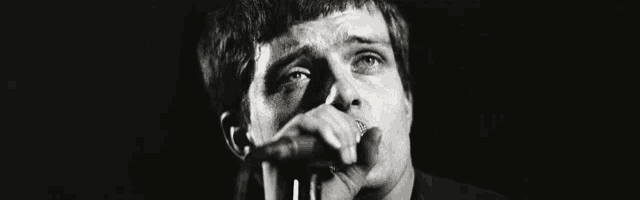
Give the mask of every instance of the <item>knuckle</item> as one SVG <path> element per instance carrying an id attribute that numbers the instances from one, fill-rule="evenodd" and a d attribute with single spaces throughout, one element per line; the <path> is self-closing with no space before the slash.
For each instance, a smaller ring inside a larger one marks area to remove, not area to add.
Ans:
<path id="1" fill-rule="evenodd" d="M 358 188 L 354 180 L 350 179 L 351 178 L 346 178 L 345 182 L 346 188 L 351 196 L 353 196 L 357 194 L 358 192 Z"/>
<path id="2" fill-rule="evenodd" d="M 330 109 L 334 107 L 333 106 L 328 104 L 322 104 L 319 108 L 320 110 L 324 112 L 328 112 L 332 110 Z"/>
<path id="3" fill-rule="evenodd" d="M 329 136 L 334 133 L 331 132 L 333 132 L 331 128 L 328 126 L 322 126 L 320 129 L 321 133 L 320 134 L 327 136 Z"/>
<path id="4" fill-rule="evenodd" d="M 304 114 L 299 114 L 295 116 L 284 125 L 278 132 L 274 138 L 276 139 L 283 136 L 295 136 L 299 135 L 298 127 L 297 126 L 304 122 L 305 118 Z"/>
<path id="5" fill-rule="evenodd" d="M 308 117 L 307 114 L 303 113 L 301 114 L 299 114 L 294 117 L 294 120 L 299 121 L 301 121 L 307 118 Z"/>
<path id="6" fill-rule="evenodd" d="M 329 105 L 330 104 L 320 104 L 322 105 L 318 106 L 318 108 L 322 109 L 326 109 Z"/>
<path id="7" fill-rule="evenodd" d="M 341 181 L 344 185 L 344 186 L 340 188 L 345 192 L 349 194 L 349 196 L 355 196 L 359 192 L 360 188 L 354 179 L 346 174 L 336 174 Z"/>
<path id="8" fill-rule="evenodd" d="M 297 123 L 307 123 L 314 118 L 314 116 L 310 114 L 306 113 L 302 113 L 304 114 L 299 114 L 295 117 L 297 117 Z"/>
<path id="9" fill-rule="evenodd" d="M 310 117 L 319 117 L 322 112 L 322 110 L 316 109 L 313 110 L 306 113 L 304 114 Z"/>

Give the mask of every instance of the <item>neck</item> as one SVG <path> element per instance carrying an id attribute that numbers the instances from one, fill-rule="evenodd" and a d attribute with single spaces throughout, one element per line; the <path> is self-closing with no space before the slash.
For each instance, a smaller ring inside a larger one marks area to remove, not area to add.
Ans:
<path id="1" fill-rule="evenodd" d="M 402 172 L 400 178 L 390 187 L 385 187 L 381 188 L 376 191 L 361 191 L 359 196 L 355 199 L 379 199 L 383 200 L 406 199 L 410 199 L 412 193 L 415 176 L 415 172 L 411 162 L 409 162 Z"/>

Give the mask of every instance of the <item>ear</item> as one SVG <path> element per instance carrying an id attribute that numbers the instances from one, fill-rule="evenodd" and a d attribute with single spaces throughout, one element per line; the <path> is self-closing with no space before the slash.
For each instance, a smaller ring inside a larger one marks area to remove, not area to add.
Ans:
<path id="1" fill-rule="evenodd" d="M 410 93 L 406 96 L 408 97 L 404 99 L 404 105 L 406 110 L 407 116 L 408 118 L 409 116 L 411 120 L 412 119 L 413 109 L 413 97 L 411 93 Z"/>
<path id="2" fill-rule="evenodd" d="M 406 124 L 405 123 L 408 132 L 407 133 L 407 134 L 411 134 L 411 131 L 413 123 L 413 98 L 412 94 L 409 94 L 403 98 L 403 102 L 406 115 L 405 118 L 407 120 L 404 120 Z"/>
<path id="3" fill-rule="evenodd" d="M 235 155 L 242 161 L 248 152 L 246 148 L 252 146 L 252 143 L 248 134 L 247 128 L 240 127 L 240 122 L 239 113 L 232 111 L 226 111 L 221 114 L 220 118 L 220 122 L 223 134 L 228 147 L 232 152 Z"/>

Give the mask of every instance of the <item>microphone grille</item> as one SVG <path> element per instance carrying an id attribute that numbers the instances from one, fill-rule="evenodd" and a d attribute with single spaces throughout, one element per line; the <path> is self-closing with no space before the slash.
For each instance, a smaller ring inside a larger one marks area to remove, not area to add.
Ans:
<path id="1" fill-rule="evenodd" d="M 360 136 L 363 136 L 367 129 L 367 127 L 361 122 L 356 120 L 357 123 L 359 127 L 360 131 Z"/>

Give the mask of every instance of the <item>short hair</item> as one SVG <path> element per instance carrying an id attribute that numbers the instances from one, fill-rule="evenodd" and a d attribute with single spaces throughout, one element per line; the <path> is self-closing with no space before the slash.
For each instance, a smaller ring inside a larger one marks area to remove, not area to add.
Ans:
<path id="1" fill-rule="evenodd" d="M 202 34 L 197 46 L 197 52 L 200 66 L 206 90 L 211 98 L 211 106 L 219 116 L 225 111 L 232 110 L 237 111 L 241 118 L 240 126 L 246 128 L 250 121 L 249 105 L 247 95 L 248 89 L 253 77 L 255 68 L 255 50 L 258 44 L 268 42 L 286 33 L 291 26 L 323 17 L 335 12 L 346 11 L 348 4 L 360 10 L 365 6 L 370 13 L 376 8 L 381 12 L 387 25 L 395 58 L 405 94 L 410 98 L 412 81 L 409 70 L 409 28 L 404 17 L 396 6 L 384 0 L 239 0 L 219 10 L 207 14 L 207 27 Z"/>

